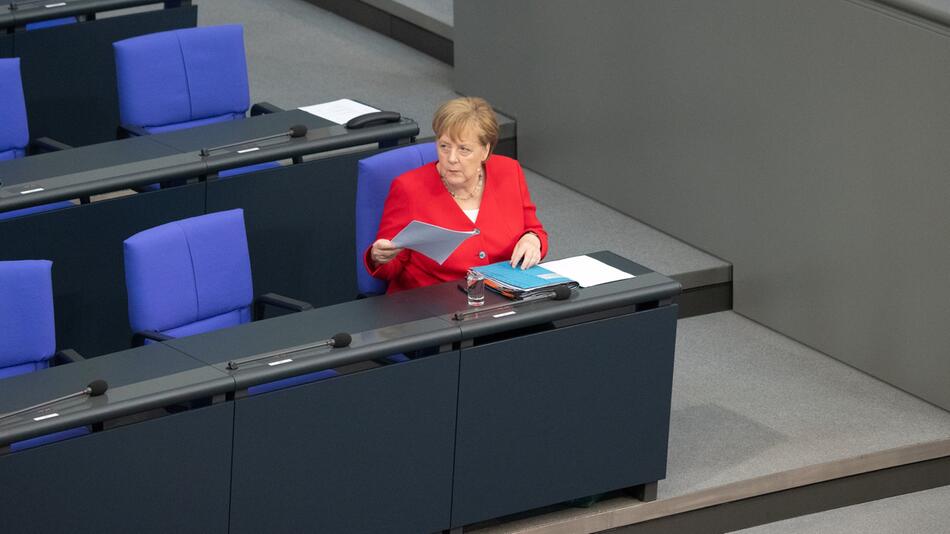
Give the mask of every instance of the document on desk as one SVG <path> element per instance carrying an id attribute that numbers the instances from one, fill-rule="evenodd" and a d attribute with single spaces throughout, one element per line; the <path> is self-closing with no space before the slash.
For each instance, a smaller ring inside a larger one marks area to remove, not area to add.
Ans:
<path id="1" fill-rule="evenodd" d="M 584 255 L 542 263 L 541 266 L 553 272 L 577 282 L 582 288 L 620 280 L 634 278 L 635 276 L 615 268 L 588 256 Z"/>
<path id="2" fill-rule="evenodd" d="M 391 240 L 395 246 L 402 248 L 409 248 L 430 257 L 441 265 L 458 247 L 463 241 L 476 234 L 478 230 L 466 231 L 452 230 L 419 221 L 414 220 L 405 227 Z"/>
<path id="3" fill-rule="evenodd" d="M 342 99 L 338 100 L 299 108 L 299 109 L 306 112 L 342 125 L 346 123 L 353 118 L 369 113 L 381 111 L 377 109 L 349 99 Z"/>

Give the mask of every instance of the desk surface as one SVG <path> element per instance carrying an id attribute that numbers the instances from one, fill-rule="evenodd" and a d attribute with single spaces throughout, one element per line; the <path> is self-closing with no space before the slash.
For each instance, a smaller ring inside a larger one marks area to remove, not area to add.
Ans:
<path id="1" fill-rule="evenodd" d="M 330 121 L 306 112 L 295 109 L 269 114 L 259 115 L 245 119 L 211 124 L 199 127 L 151 135 L 150 137 L 159 143 L 181 152 L 187 152 L 229 144 L 288 131 L 295 125 L 305 125 L 309 131 L 339 126 L 339 133 L 346 133 L 346 129 Z M 286 142 L 288 138 L 284 137 L 265 142 L 270 145 Z"/>
<path id="2" fill-rule="evenodd" d="M 299 110 L 289 110 L 173 132 L 126 139 L 0 162 L 0 211 L 9 210 L 172 180 L 198 177 L 236 167 L 300 156 L 336 149 L 414 137 L 418 132 L 418 125 L 407 118 L 395 123 L 353 130 Z M 199 150 L 285 132 L 298 123 L 309 127 L 306 137 L 294 139 L 282 137 L 254 145 L 260 149 L 247 153 L 237 153 L 241 146 L 213 152 L 209 157 L 200 157 Z"/>
<path id="3" fill-rule="evenodd" d="M 0 409 L 3 413 L 80 390 L 93 379 L 102 378 L 110 384 L 110 390 L 102 397 L 72 401 L 56 406 L 60 417 L 35 423 L 30 419 L 14 419 L 0 423 L 0 444 L 10 441 L 185 400 L 244 389 L 249 386 L 314 371 L 380 358 L 393 354 L 454 343 L 567 318 L 669 299 L 679 293 L 679 283 L 607 251 L 590 255 L 636 276 L 632 279 L 575 290 L 569 300 L 528 302 L 511 307 L 516 313 L 498 317 L 499 310 L 459 321 L 453 320 L 454 313 L 468 309 L 465 297 L 454 282 L 325 307 L 121 352 L 5 380 L 0 395 Z M 344 348 L 319 347 L 295 353 L 292 361 L 276 366 L 266 365 L 281 358 L 274 357 L 230 371 L 226 369 L 228 361 L 262 355 L 328 339 L 340 331 L 352 334 L 352 344 Z M 487 306 L 512 303 L 491 293 Z"/>
<path id="4" fill-rule="evenodd" d="M 110 385 L 102 396 L 92 398 L 81 397 L 58 403 L 46 410 L 36 411 L 0 420 L 0 445 L 51 432 L 122 416 L 191 399 L 207 397 L 233 390 L 233 382 L 229 376 L 162 344 L 154 344 L 5 379 L 0 392 L 0 413 L 6 413 L 83 390 L 92 380 L 103 379 Z M 33 418 L 46 413 L 58 413 L 60 416 L 36 422 Z"/>

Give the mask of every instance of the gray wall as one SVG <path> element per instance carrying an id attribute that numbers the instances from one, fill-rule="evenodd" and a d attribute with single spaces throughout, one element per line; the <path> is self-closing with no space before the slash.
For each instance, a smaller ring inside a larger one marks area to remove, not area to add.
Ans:
<path id="1" fill-rule="evenodd" d="M 481 0 L 455 3 L 455 89 L 465 94 L 483 95 L 518 121 L 519 156 L 524 165 L 729 261 L 734 264 L 734 307 L 737 312 L 950 410 L 950 32 L 944 27 L 864 0 L 537 0 L 533 1 Z"/>

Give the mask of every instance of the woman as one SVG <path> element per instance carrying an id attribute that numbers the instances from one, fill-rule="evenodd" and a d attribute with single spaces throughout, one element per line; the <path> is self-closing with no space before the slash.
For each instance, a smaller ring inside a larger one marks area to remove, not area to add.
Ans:
<path id="1" fill-rule="evenodd" d="M 389 282 L 388 293 L 463 278 L 470 267 L 490 264 L 506 260 L 523 269 L 536 265 L 547 252 L 548 237 L 536 215 L 536 209 L 530 198 L 522 169 L 516 160 L 491 154 L 498 140 L 498 125 L 492 107 L 482 98 L 457 98 L 442 104 L 432 120 L 436 137 L 438 161 L 403 174 L 393 181 L 385 205 L 376 241 L 367 250 L 364 256 L 367 268 L 373 276 Z M 413 219 L 455 230 L 478 230 L 477 234 L 467 239 L 441 265 L 421 253 L 396 247 L 390 240 Z"/>

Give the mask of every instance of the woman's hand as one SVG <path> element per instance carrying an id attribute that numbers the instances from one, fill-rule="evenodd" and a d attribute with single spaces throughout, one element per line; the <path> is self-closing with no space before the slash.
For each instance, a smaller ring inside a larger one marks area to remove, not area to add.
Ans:
<path id="1" fill-rule="evenodd" d="M 540 239 L 536 234 L 529 232 L 522 236 L 514 248 L 510 263 L 512 267 L 516 267 L 520 260 L 522 271 L 538 264 L 541 258 L 541 243 Z"/>
<path id="2" fill-rule="evenodd" d="M 377 266 L 383 265 L 389 262 L 403 250 L 402 248 L 395 247 L 390 240 L 380 239 L 373 243 L 370 253 L 370 257 Z"/>

